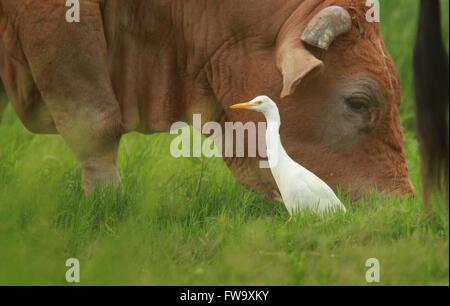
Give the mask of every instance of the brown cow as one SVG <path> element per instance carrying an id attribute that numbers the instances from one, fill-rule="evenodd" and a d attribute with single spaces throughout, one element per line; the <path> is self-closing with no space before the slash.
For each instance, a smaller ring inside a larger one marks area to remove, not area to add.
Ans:
<path id="1" fill-rule="evenodd" d="M 335 189 L 339 186 L 354 199 L 370 188 L 402 194 L 413 192 L 402 146 L 402 133 L 399 116 L 400 94 L 399 77 L 382 41 L 377 23 L 366 22 L 366 0 L 228 0 L 224 1 L 176 0 L 133 1 L 113 0 L 81 0 L 81 23 L 66 23 L 66 0 L 0 0 L 0 73 L 13 106 L 23 123 L 30 131 L 38 133 L 59 133 L 74 152 L 82 172 L 84 186 L 89 192 L 98 182 L 118 184 L 120 180 L 116 166 L 117 153 L 121 135 L 131 131 L 146 133 L 167 131 L 175 121 L 191 121 L 193 113 L 201 113 L 204 121 L 264 121 L 260 115 L 229 110 L 228 106 L 263 94 L 272 97 L 279 105 L 282 120 L 281 137 L 289 155 L 323 179 Z M 258 158 L 229 158 L 225 161 L 237 179 L 246 186 L 275 192 L 276 187 L 268 169 L 260 169 Z"/>

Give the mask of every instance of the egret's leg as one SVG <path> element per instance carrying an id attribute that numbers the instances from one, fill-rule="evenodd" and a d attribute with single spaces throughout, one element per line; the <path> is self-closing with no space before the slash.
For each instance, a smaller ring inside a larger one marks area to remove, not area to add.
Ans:
<path id="1" fill-rule="evenodd" d="M 292 214 L 288 220 L 287 220 L 286 224 L 290 223 L 292 221 L 293 217 L 293 216 Z"/>

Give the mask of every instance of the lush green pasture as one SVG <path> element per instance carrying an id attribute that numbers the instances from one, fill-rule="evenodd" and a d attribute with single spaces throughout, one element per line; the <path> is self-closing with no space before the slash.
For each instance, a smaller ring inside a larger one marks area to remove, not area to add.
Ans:
<path id="1" fill-rule="evenodd" d="M 432 284 L 449 285 L 449 230 L 447 217 L 443 213 L 431 221 L 425 220 L 421 198 L 419 156 L 413 132 L 413 97 L 411 85 L 411 56 L 417 11 L 417 0 L 383 0 L 382 5 L 382 28 L 387 46 L 397 65 L 402 79 L 404 97 L 401 114 L 405 132 L 405 145 L 411 177 L 417 192 L 415 199 L 382 199 L 374 195 L 369 197 L 370 205 L 349 209 L 348 214 L 328 217 L 323 220 L 309 216 L 300 216 L 293 222 L 287 222 L 289 215 L 280 205 L 266 201 L 237 183 L 220 159 L 174 159 L 169 153 L 170 136 L 164 134 L 149 136 L 133 134 L 124 136 L 120 151 L 120 171 L 123 181 L 124 192 L 109 190 L 102 196 L 85 197 L 80 184 L 80 176 L 71 153 L 59 136 L 37 136 L 25 131 L 10 106 L 0 127 L 0 284 L 65 284 L 66 258 L 77 257 L 81 264 L 81 284 L 212 285 L 240 284 L 245 285 L 365 285 L 366 259 L 377 258 L 381 264 L 381 285 Z M 448 44 L 448 1 L 444 1 L 445 36 Z M 444 203 L 438 197 L 436 203 Z"/>

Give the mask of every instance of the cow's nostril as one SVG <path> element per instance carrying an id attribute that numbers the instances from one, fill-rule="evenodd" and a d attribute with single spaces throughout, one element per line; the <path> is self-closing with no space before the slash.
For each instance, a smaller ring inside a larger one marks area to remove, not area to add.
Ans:
<path id="1" fill-rule="evenodd" d="M 401 180 L 396 179 L 395 183 L 388 183 L 384 180 L 383 184 L 379 184 L 375 186 L 364 188 L 351 188 L 345 193 L 348 200 L 354 205 L 361 202 L 365 204 L 369 204 L 368 197 L 372 192 L 378 192 L 382 197 L 391 198 L 392 196 L 396 197 L 400 197 L 409 196 L 414 197 L 415 194 L 413 185 L 408 177 Z"/>
<path id="2" fill-rule="evenodd" d="M 413 196 L 415 195 L 414 188 L 409 178 L 405 178 L 407 179 L 404 179 L 396 190 L 397 193 L 401 196 L 409 195 Z"/>

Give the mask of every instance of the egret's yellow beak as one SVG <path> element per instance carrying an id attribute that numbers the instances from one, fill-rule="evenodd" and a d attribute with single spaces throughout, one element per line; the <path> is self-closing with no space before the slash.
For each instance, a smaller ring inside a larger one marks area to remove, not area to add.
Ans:
<path id="1" fill-rule="evenodd" d="M 248 102 L 237 104 L 235 104 L 229 107 L 232 109 L 243 109 L 248 108 L 253 106 L 257 106 L 261 104 L 263 102 L 257 101 L 253 102 Z"/>

